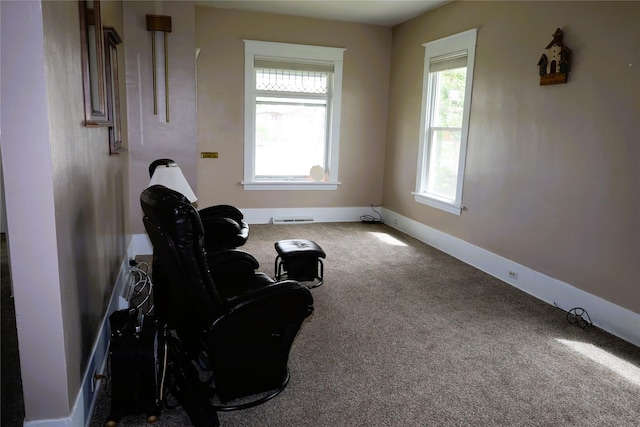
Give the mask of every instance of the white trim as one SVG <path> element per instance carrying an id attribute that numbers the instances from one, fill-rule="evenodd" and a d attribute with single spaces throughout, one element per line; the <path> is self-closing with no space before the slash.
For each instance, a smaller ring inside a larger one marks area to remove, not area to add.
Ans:
<path id="1" fill-rule="evenodd" d="M 74 426 L 72 418 L 68 417 L 69 418 L 53 419 L 41 420 L 27 421 L 25 420 L 23 424 L 24 427 L 70 427 Z"/>
<path id="2" fill-rule="evenodd" d="M 414 195 L 415 201 L 426 205 L 440 209 L 453 214 L 460 215 L 461 213 L 462 207 L 451 202 L 445 200 L 441 200 L 432 195 L 425 193 L 419 193 L 413 192 L 410 194 Z"/>
<path id="3" fill-rule="evenodd" d="M 144 254 L 153 254 L 153 246 L 149 237 L 146 233 L 142 234 L 137 234 L 133 235 L 131 241 L 129 245 L 130 248 L 129 253 L 135 254 L 132 256 L 130 256 L 130 259 L 135 257 L 135 255 Z"/>
<path id="4" fill-rule="evenodd" d="M 337 207 L 335 208 L 270 208 L 240 209 L 244 216 L 245 221 L 250 224 L 271 224 L 274 217 L 280 217 L 297 218 L 304 217 L 313 218 L 315 223 L 328 222 L 355 222 L 360 221 L 360 216 L 371 213 L 371 207 Z"/>
<path id="5" fill-rule="evenodd" d="M 282 225 L 305 224 L 314 223 L 315 219 L 312 217 L 307 217 L 303 216 L 291 217 L 275 216 L 271 219 L 273 224 Z"/>
<path id="6" fill-rule="evenodd" d="M 430 64 L 430 58 L 437 57 L 466 50 L 470 47 L 475 48 L 477 38 L 478 28 L 475 28 L 422 44 L 428 54 L 424 56 L 429 59 Z M 471 56 L 470 51 L 466 56 Z M 428 73 L 429 67 L 427 66 L 426 70 Z"/>
<path id="7" fill-rule="evenodd" d="M 304 63 L 341 61 L 343 58 L 343 53 L 347 48 L 342 48 L 275 42 L 259 41 L 247 39 L 243 39 L 245 46 L 245 52 L 254 55 L 263 59 L 267 58 L 271 60 L 298 60 Z"/>
<path id="8" fill-rule="evenodd" d="M 459 215 L 461 210 L 470 117 L 474 75 L 475 53 L 478 29 L 474 28 L 463 32 L 423 44 L 425 49 L 424 62 L 419 142 L 415 190 L 415 201 L 424 204 L 452 213 Z M 461 133 L 459 158 L 455 200 L 443 201 L 437 196 L 426 192 L 426 180 L 430 163 L 431 137 L 430 129 L 435 100 L 433 94 L 435 84 L 430 71 L 431 59 L 437 57 L 449 54 L 457 54 L 466 50 L 467 73 Z"/>
<path id="9" fill-rule="evenodd" d="M 242 184 L 245 190 L 337 190 L 340 183 L 338 177 L 339 165 L 340 123 L 342 97 L 343 59 L 345 48 L 259 41 L 244 39 L 245 50 L 244 77 L 244 171 Z M 256 113 L 255 66 L 255 58 L 269 60 L 323 64 L 329 64 L 333 66 L 331 100 L 328 110 L 328 128 L 330 132 L 327 143 L 327 164 L 325 168 L 328 173 L 329 181 L 323 183 L 299 181 L 292 183 L 271 182 L 267 180 L 255 180 L 255 117 Z"/>
<path id="10" fill-rule="evenodd" d="M 122 261 L 117 279 L 105 314 L 102 320 L 98 336 L 94 342 L 89 361 L 84 373 L 81 386 L 70 416 L 66 418 L 28 421 L 24 421 L 23 427 L 89 427 L 101 384 L 101 380 L 97 381 L 95 390 L 91 390 L 93 372 L 104 373 L 106 367 L 110 337 L 109 315 L 119 308 L 119 298 L 123 293 L 126 282 L 127 273 L 130 259 L 134 258 L 137 254 L 153 253 L 147 250 L 151 247 L 150 243 L 146 244 L 145 239 L 146 235 L 137 235 L 130 238 L 126 256 Z"/>
<path id="11" fill-rule="evenodd" d="M 339 182 L 319 182 L 281 181 L 263 181 L 245 182 L 241 182 L 245 190 L 336 190 L 341 183 Z"/>
<path id="12" fill-rule="evenodd" d="M 271 224 L 274 217 L 279 218 L 313 218 L 314 223 L 341 222 L 359 222 L 361 216 L 372 212 L 370 207 L 343 207 L 341 208 L 256 208 L 240 209 L 244 217 L 244 220 L 249 224 Z M 129 252 L 133 254 L 153 254 L 153 246 L 147 234 L 137 234 L 132 236 Z M 133 258 L 134 255 L 128 258 Z"/>
<path id="13" fill-rule="evenodd" d="M 248 224 L 269 224 L 273 223 L 273 218 L 313 218 L 314 223 L 343 222 L 359 222 L 362 215 L 371 214 L 371 207 L 339 207 L 335 208 L 241 208 L 244 219 Z M 147 234 L 137 234 L 132 236 L 130 247 L 130 252 L 136 254 L 149 254 L 153 253 L 153 246 Z"/>
<path id="14" fill-rule="evenodd" d="M 251 45 L 245 40 L 244 79 L 244 177 L 243 182 L 252 182 L 255 168 L 255 142 L 256 114 L 255 91 L 256 82 L 254 70 L 255 66 L 255 54 L 247 51 Z"/>
<path id="15" fill-rule="evenodd" d="M 391 211 L 383 208 L 382 215 L 386 224 L 463 261 L 537 298 L 550 304 L 556 303 L 560 307 L 567 310 L 577 306 L 586 309 L 594 325 L 637 346 L 640 346 L 640 314 L 636 313 L 561 281 L 541 273 L 501 256 Z M 509 271 L 517 271 L 517 279 L 509 278 Z"/>
<path id="16" fill-rule="evenodd" d="M 330 182 L 338 184 L 339 164 L 339 151 L 340 141 L 341 119 L 342 92 L 343 70 L 343 54 L 345 49 L 340 50 L 340 58 L 334 61 L 334 69 L 332 87 L 332 100 L 330 108 L 329 123 L 329 128 L 331 132 L 330 140 L 327 147 L 329 164 L 326 166 Z"/>

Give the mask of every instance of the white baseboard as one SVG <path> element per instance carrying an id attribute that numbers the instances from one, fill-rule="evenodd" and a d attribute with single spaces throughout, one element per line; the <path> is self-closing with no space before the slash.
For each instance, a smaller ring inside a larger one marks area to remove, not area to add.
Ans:
<path id="1" fill-rule="evenodd" d="M 148 255 L 153 253 L 153 247 L 149 237 L 146 233 L 144 234 L 137 234 L 133 235 L 129 245 L 129 259 L 134 259 L 138 255 Z"/>
<path id="2" fill-rule="evenodd" d="M 640 346 L 640 315 L 566 283 L 533 270 L 525 266 L 430 227 L 384 208 L 382 214 L 386 224 L 446 253 L 495 277 L 549 304 L 556 304 L 565 311 L 575 307 L 584 308 L 588 313 L 594 325 L 637 346 Z M 517 272 L 517 278 L 509 278 L 509 271 Z"/>
<path id="3" fill-rule="evenodd" d="M 313 218 L 313 222 L 355 222 L 360 221 L 360 216 L 373 213 L 370 207 L 349 207 L 345 208 L 277 208 L 255 209 L 241 209 L 245 221 L 249 224 L 271 224 L 274 217 L 304 217 Z M 129 246 L 130 258 L 132 258 L 139 254 L 153 254 L 153 247 L 147 233 L 133 235 Z"/>
<path id="4" fill-rule="evenodd" d="M 148 241 L 147 235 L 134 235 L 128 245 L 126 258 L 122 260 L 119 272 L 107 310 L 103 318 L 98 336 L 94 343 L 88 365 L 84 373 L 81 387 L 70 416 L 66 418 L 45 420 L 25 421 L 23 427 L 88 427 L 90 423 L 97 398 L 98 391 L 102 382 L 98 380 L 95 387 L 92 391 L 92 380 L 94 372 L 101 374 L 105 372 L 107 360 L 110 335 L 109 317 L 111 313 L 119 308 L 119 298 L 123 293 L 126 283 L 129 260 L 142 253 L 151 253 L 150 251 L 143 252 L 139 249 L 145 249 L 145 237 Z"/>
<path id="5" fill-rule="evenodd" d="M 557 304 L 561 309 L 568 310 L 575 307 L 582 307 L 587 311 L 594 325 L 637 346 L 640 346 L 640 315 L 566 283 L 531 269 L 525 266 L 398 214 L 390 210 L 383 208 L 381 212 L 386 224 L 469 264 L 549 304 Z M 273 216 L 296 216 L 313 215 L 316 222 L 340 222 L 359 221 L 361 215 L 370 214 L 370 208 L 324 208 L 320 209 L 252 209 L 242 210 L 249 224 L 263 224 L 270 223 Z M 130 248 L 133 254 L 152 254 L 152 246 L 146 233 L 133 236 Z M 509 278 L 509 271 L 517 272 L 517 279 Z"/>
<path id="6" fill-rule="evenodd" d="M 284 217 L 293 218 L 298 217 L 313 218 L 314 222 L 350 222 L 359 221 L 361 216 L 367 214 L 372 214 L 371 207 L 341 207 L 339 208 L 274 208 L 252 209 L 241 209 L 245 220 L 249 224 L 267 224 L 271 223 L 274 217 Z"/>

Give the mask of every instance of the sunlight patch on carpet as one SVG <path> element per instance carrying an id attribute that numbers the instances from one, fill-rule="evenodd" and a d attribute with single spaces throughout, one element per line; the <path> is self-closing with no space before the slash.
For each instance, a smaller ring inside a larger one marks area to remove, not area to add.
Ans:
<path id="1" fill-rule="evenodd" d="M 389 244 L 395 246 L 401 246 L 406 247 L 407 245 L 394 237 L 386 233 L 378 232 L 370 232 L 374 237 L 378 238 L 381 242 Z"/>
<path id="2" fill-rule="evenodd" d="M 591 344 L 582 342 L 568 340 L 557 338 L 556 340 L 589 359 L 596 362 L 623 377 L 636 385 L 640 386 L 640 368 L 610 353 Z"/>

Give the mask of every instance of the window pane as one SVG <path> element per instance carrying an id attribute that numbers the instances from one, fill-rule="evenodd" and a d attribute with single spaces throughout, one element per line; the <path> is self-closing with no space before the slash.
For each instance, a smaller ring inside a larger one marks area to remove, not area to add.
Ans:
<path id="1" fill-rule="evenodd" d="M 465 68 L 447 70 L 436 73 L 437 77 L 436 98 L 434 121 L 433 127 L 462 127 L 463 112 L 465 95 L 466 73 L 467 69 Z"/>
<path id="2" fill-rule="evenodd" d="M 325 105 L 313 105 L 304 100 L 297 100 L 289 99 L 285 102 L 263 101 L 256 104 L 256 128 L 255 175 L 263 177 L 301 176 L 308 177 L 312 166 L 317 165 L 325 167 L 325 130 L 327 109 Z"/>
<path id="3" fill-rule="evenodd" d="M 427 183 L 427 192 L 451 200 L 455 200 L 456 193 L 459 159 L 460 152 L 461 132 L 448 130 L 436 130 L 431 132 L 431 141 L 429 161 L 429 173 Z"/>

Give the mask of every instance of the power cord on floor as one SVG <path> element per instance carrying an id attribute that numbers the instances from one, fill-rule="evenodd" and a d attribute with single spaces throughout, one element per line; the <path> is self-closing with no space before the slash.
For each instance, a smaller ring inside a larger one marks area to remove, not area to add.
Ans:
<path id="1" fill-rule="evenodd" d="M 153 285 L 150 273 L 150 265 L 146 262 L 138 262 L 134 260 L 130 260 L 128 272 L 129 276 L 127 281 L 129 288 L 129 292 L 127 292 L 127 298 L 130 304 L 130 308 L 142 309 L 146 305 L 145 315 L 153 313 L 154 307 L 151 299 L 153 292 Z"/>
<path id="2" fill-rule="evenodd" d="M 584 329 L 588 326 L 592 326 L 592 322 L 588 313 L 584 308 L 578 307 L 573 308 L 567 311 L 561 308 L 554 302 L 554 306 L 559 309 L 566 312 L 566 316 L 568 323 L 579 326 L 579 327 Z"/>
<path id="3" fill-rule="evenodd" d="M 370 204 L 371 208 L 376 215 L 376 216 L 366 214 L 361 216 L 360 218 L 363 223 L 370 224 L 383 224 L 384 222 L 381 214 L 377 211 L 376 211 L 375 207 L 380 207 L 380 205 L 376 205 Z"/>

